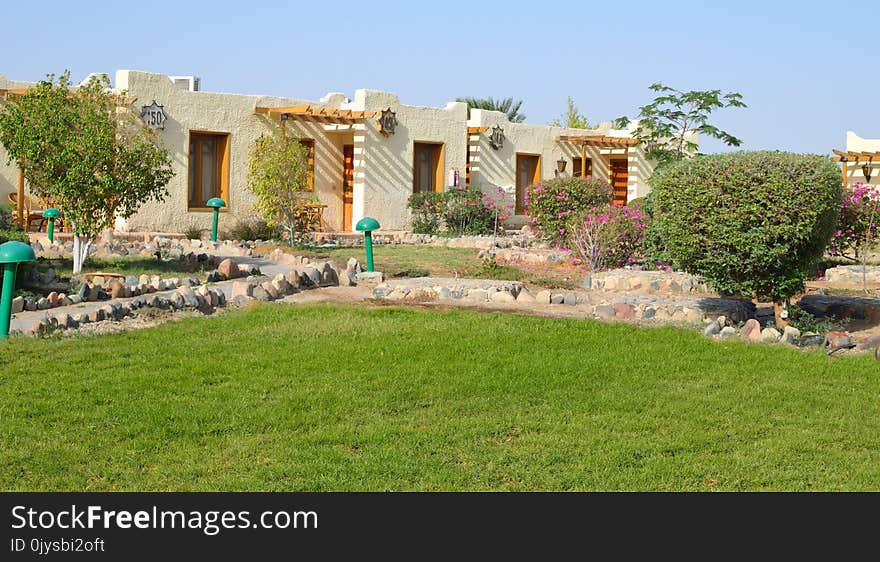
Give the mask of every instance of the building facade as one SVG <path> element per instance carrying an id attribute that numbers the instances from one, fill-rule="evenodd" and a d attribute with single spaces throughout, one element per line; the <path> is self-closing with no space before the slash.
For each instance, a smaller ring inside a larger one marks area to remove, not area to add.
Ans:
<path id="1" fill-rule="evenodd" d="M 208 228 L 212 213 L 204 203 L 213 196 L 227 201 L 224 221 L 254 218 L 253 195 L 246 189 L 249 152 L 259 137 L 281 127 L 308 145 L 312 170 L 311 189 L 320 206 L 325 231 L 349 231 L 364 215 L 376 218 L 385 230 L 406 230 L 409 226 L 408 197 L 415 191 L 441 191 L 455 185 L 494 193 L 500 185 L 516 213 L 510 222 L 520 225 L 526 218 L 525 190 L 528 185 L 560 175 L 600 177 L 613 185 L 617 204 L 648 194 L 647 178 L 654 169 L 628 131 L 611 129 L 607 124 L 590 130 L 509 122 L 503 113 L 468 109 L 464 103 L 452 102 L 441 108 L 404 105 L 394 93 L 363 89 L 356 91 L 352 100 L 339 93 L 329 93 L 318 101 L 200 91 L 198 79 L 122 69 L 115 74 L 114 89 L 135 100 L 132 106 L 157 132 L 170 153 L 175 174 L 168 186 L 169 195 L 162 203 L 146 203 L 135 216 L 116 226 L 131 231 L 179 232 L 191 226 Z M 0 198 L 17 190 L 20 179 L 17 168 L 0 151 Z M 30 84 L 0 78 L 0 91 L 27 88 Z"/>

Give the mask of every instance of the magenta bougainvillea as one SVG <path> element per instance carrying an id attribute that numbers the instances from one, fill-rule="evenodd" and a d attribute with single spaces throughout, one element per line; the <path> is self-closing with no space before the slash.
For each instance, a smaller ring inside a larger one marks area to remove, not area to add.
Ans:
<path id="1" fill-rule="evenodd" d="M 861 182 L 856 182 L 844 188 L 844 200 L 840 206 L 837 228 L 832 236 L 828 249 L 832 254 L 855 260 L 861 256 L 866 245 L 870 246 L 876 242 L 878 237 L 878 223 L 880 219 L 877 215 L 878 205 L 880 201 L 880 192 L 877 188 Z"/>
<path id="2" fill-rule="evenodd" d="M 591 273 L 608 268 L 619 267 L 633 263 L 640 258 L 645 234 L 648 224 L 648 217 L 639 209 L 610 205 L 589 209 L 575 220 L 571 220 L 567 225 L 567 245 L 578 257 Z"/>

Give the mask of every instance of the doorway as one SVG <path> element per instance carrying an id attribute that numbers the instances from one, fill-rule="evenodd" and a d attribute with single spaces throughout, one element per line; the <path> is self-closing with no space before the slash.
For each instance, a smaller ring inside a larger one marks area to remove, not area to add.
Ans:
<path id="1" fill-rule="evenodd" d="M 611 175 L 611 182 L 613 190 L 613 204 L 618 205 L 626 205 L 628 197 L 628 159 L 610 159 Z"/>
<path id="2" fill-rule="evenodd" d="M 540 155 L 516 153 L 516 189 L 515 214 L 520 215 L 526 214 L 526 193 L 529 186 L 539 182 L 541 177 L 540 162 Z"/>

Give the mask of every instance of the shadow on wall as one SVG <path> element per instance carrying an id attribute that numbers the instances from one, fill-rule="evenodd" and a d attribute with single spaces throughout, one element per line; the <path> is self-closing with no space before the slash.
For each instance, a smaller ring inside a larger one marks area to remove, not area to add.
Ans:
<path id="1" fill-rule="evenodd" d="M 387 137 L 383 135 L 370 125 L 365 132 L 365 148 L 367 155 L 363 169 L 364 181 L 367 186 L 364 195 L 364 213 L 377 219 L 384 228 L 406 228 L 410 221 L 410 214 L 406 206 L 413 189 L 412 160 L 412 143 L 419 140 L 412 137 L 410 130 L 403 121 L 399 119 L 395 134 Z"/>

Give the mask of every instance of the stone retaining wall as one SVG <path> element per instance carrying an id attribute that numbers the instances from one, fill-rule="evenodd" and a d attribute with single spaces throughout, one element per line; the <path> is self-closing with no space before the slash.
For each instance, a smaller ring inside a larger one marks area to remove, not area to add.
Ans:
<path id="1" fill-rule="evenodd" d="M 589 278 L 589 289 L 600 291 L 636 291 L 641 294 L 689 294 L 716 295 L 711 286 L 699 277 L 684 272 L 648 271 L 622 268 L 596 273 Z"/>
<path id="2" fill-rule="evenodd" d="M 861 287 L 863 282 L 863 267 L 860 265 L 846 265 L 826 269 L 824 277 L 826 281 L 835 283 L 848 284 L 854 286 Z M 880 282 L 880 266 L 867 266 L 866 271 L 866 275 L 867 283 L 876 287 Z"/>

